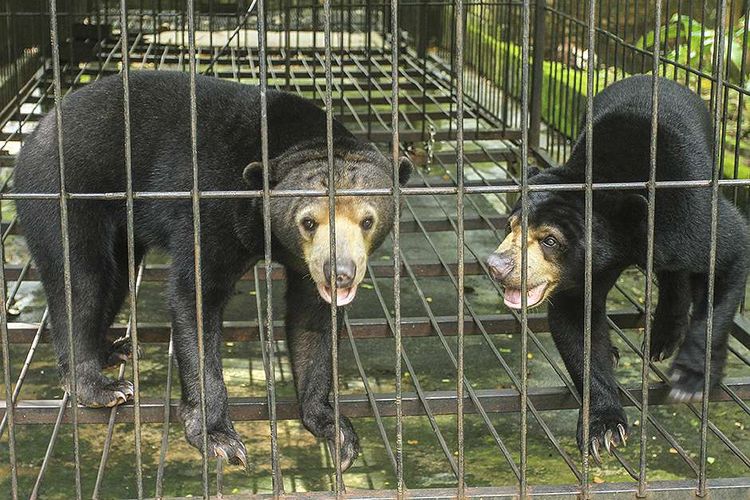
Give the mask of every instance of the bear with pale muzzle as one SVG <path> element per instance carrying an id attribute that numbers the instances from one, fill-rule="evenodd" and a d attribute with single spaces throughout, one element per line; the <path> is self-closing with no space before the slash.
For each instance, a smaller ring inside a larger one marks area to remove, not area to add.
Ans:
<path id="1" fill-rule="evenodd" d="M 672 357 L 670 398 L 674 401 L 700 401 L 704 396 L 706 353 L 711 357 L 710 391 L 720 384 L 726 359 L 728 336 L 736 310 L 742 300 L 748 272 L 748 225 L 736 207 L 719 194 L 715 260 L 711 260 L 711 237 L 712 191 L 707 182 L 688 187 L 657 186 L 655 195 L 652 262 L 660 291 L 652 325 L 649 349 L 652 362 Z M 646 268 L 648 237 L 648 193 L 644 187 L 650 176 L 652 80 L 650 76 L 632 76 L 608 87 L 593 98 L 593 183 L 637 183 L 637 189 L 594 189 L 591 225 L 591 401 L 589 442 L 584 442 L 582 417 L 578 424 L 578 446 L 588 450 L 600 461 L 600 449 L 626 444 L 628 425 L 613 372 L 619 353 L 610 341 L 606 309 L 607 295 L 623 271 L 634 264 Z M 528 196 L 528 231 L 522 231 L 520 200 L 509 217 L 508 235 L 487 261 L 492 277 L 504 287 L 503 301 L 509 308 L 536 307 L 548 299 L 548 317 L 551 334 L 577 390 L 582 393 L 584 374 L 584 355 L 586 242 L 585 197 L 580 188 L 543 191 L 543 185 L 583 184 L 586 177 L 586 134 L 580 135 L 565 166 L 528 172 L 533 187 Z M 711 181 L 715 150 L 711 116 L 700 97 L 683 86 L 659 77 L 656 165 L 657 181 Z M 713 335 L 709 346 L 706 340 L 709 312 L 708 281 L 711 266 L 716 270 L 713 303 Z M 522 247 L 527 251 L 527 284 L 523 299 L 521 273 Z"/>
<path id="2" fill-rule="evenodd" d="M 198 188 L 205 194 L 200 201 L 200 254 L 206 421 L 208 453 L 247 466 L 247 452 L 230 419 L 220 353 L 223 311 L 240 277 L 265 255 L 264 212 L 269 212 L 272 258 L 286 268 L 286 327 L 302 421 L 307 429 L 333 446 L 335 419 L 329 396 L 332 385 L 330 302 L 342 307 L 352 301 L 365 274 L 368 256 L 381 244 L 394 224 L 394 207 L 390 196 L 335 195 L 336 263 L 330 266 L 328 196 L 273 196 L 267 208 L 259 196 L 211 196 L 211 192 L 232 192 L 263 189 L 260 88 L 199 76 L 196 80 Z M 128 255 L 128 217 L 125 200 L 70 199 L 67 203 L 67 227 L 71 276 L 74 365 L 70 365 L 60 202 L 54 199 L 18 200 L 17 210 L 32 257 L 38 267 L 48 301 L 53 341 L 64 387 L 70 389 L 75 376 L 78 402 L 91 407 L 111 407 L 133 399 L 133 383 L 108 377 L 101 370 L 131 356 L 130 341 L 105 337 L 128 292 L 129 262 L 137 266 L 150 249 L 160 249 L 171 257 L 167 291 L 182 392 L 181 414 L 188 442 L 202 450 L 203 444 L 197 327 L 193 207 L 189 196 L 148 196 L 148 192 L 187 193 L 193 188 L 189 75 L 166 72 L 133 72 L 130 77 L 130 143 L 133 192 L 147 193 L 133 200 L 133 263 Z M 66 190 L 73 193 L 123 193 L 127 186 L 122 77 L 104 78 L 68 95 L 62 102 L 63 144 Z M 268 183 L 274 190 L 326 191 L 329 187 L 329 164 L 325 113 L 308 100 L 287 93 L 267 91 Z M 335 189 L 393 189 L 393 165 L 373 145 L 360 141 L 334 120 L 332 142 Z M 18 193 L 60 193 L 59 155 L 54 112 L 43 119 L 18 154 L 14 190 Z M 341 468 L 349 468 L 359 452 L 358 438 L 350 422 L 340 416 Z M 407 181 L 413 165 L 402 157 L 395 175 L 401 185 Z"/>

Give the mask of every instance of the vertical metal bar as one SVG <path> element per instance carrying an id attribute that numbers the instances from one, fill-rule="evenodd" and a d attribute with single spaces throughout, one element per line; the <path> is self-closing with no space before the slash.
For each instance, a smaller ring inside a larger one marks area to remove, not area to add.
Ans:
<path id="1" fill-rule="evenodd" d="M 331 0 L 324 0 L 324 35 L 325 57 L 325 76 L 326 86 L 325 93 L 326 129 L 326 137 L 328 173 L 329 237 L 330 256 L 329 261 L 330 269 L 329 284 L 332 298 L 330 306 L 331 329 L 332 384 L 334 399 L 334 453 L 335 475 L 334 490 L 337 496 L 343 495 L 343 484 L 340 455 L 341 444 L 340 435 L 339 409 L 338 372 L 338 348 L 337 341 L 338 337 L 337 312 L 336 255 L 335 210 L 335 175 L 333 149 L 333 124 L 332 91 L 333 84 L 332 67 L 333 62 L 331 42 Z"/>
<path id="2" fill-rule="evenodd" d="M 128 282 L 130 307 L 129 324 L 132 349 L 134 396 L 134 426 L 136 453 L 136 472 L 137 494 L 139 499 L 143 497 L 140 398 L 139 385 L 139 366 L 137 320 L 136 257 L 135 259 L 133 188 L 132 165 L 132 150 L 130 120 L 129 62 L 127 13 L 127 0 L 121 0 L 120 7 L 121 31 L 121 43 L 123 99 L 124 134 L 124 144 L 126 179 L 127 246 L 128 268 Z"/>
<path id="3" fill-rule="evenodd" d="M 156 479 L 155 492 L 155 497 L 161 498 L 163 494 L 163 485 L 166 457 L 169 441 L 170 411 L 171 408 L 170 401 L 172 389 L 172 369 L 174 362 L 174 354 L 173 331 L 170 329 L 167 361 L 168 359 L 165 390 L 162 435 Z"/>
<path id="4" fill-rule="evenodd" d="M 455 9 L 455 67 L 456 111 L 457 115 L 456 130 L 456 157 L 457 197 L 456 201 L 457 219 L 457 279 L 458 283 L 457 312 L 457 340 L 458 344 L 457 361 L 457 379 L 456 383 L 457 399 L 457 433 L 458 455 L 457 460 L 458 476 L 457 493 L 459 498 L 465 497 L 465 460 L 464 437 L 464 302 L 464 257 L 464 123 L 464 88 L 463 84 L 464 72 L 464 5 L 463 0 L 456 0 Z"/>
<path id="5" fill-rule="evenodd" d="M 197 109 L 196 82 L 197 74 L 195 32 L 195 17 L 194 0 L 187 0 L 189 69 L 190 119 L 192 178 L 193 184 L 191 192 L 194 240 L 194 274 L 197 341 L 198 345 L 198 369 L 202 442 L 202 468 L 203 496 L 209 498 L 208 449 L 206 412 L 205 377 L 205 357 L 202 288 L 201 253 L 200 200 L 200 194 L 197 146 Z"/>
<path id="6" fill-rule="evenodd" d="M 3 376 L 5 388 L 6 410 L 0 429 L 1 434 L 2 425 L 7 421 L 9 431 L 8 446 L 11 482 L 10 497 L 14 500 L 18 499 L 18 478 L 16 448 L 15 421 L 15 395 L 12 389 L 7 317 L 5 266 L 5 243 L 4 239 L 0 243 L 0 284 L 0 340 L 2 347 Z M 7 12 L 6 22 L 10 24 L 13 11 L 11 1 L 6 1 Z M 18 81 L 18 65 L 17 60 L 13 69 L 14 73 L 15 88 L 20 88 Z M 10 43 L 7 47 L 13 57 L 17 58 L 17 53 L 15 49 L 15 37 L 13 37 L 13 50 Z M 23 121 L 19 115 L 18 120 L 19 125 L 18 130 L 20 135 Z M 8 24 L 8 37 L 10 37 L 11 28 Z M 18 110 L 20 111 L 21 101 L 18 100 Z"/>
<path id="7" fill-rule="evenodd" d="M 39 492 L 43 478 L 49 464 L 49 461 L 54 449 L 63 417 L 69 401 L 71 400 L 71 393 L 66 390 L 60 402 L 60 407 L 46 451 L 35 483 L 29 496 L 30 500 L 35 500 L 38 498 Z M 79 489 L 77 493 L 79 499 L 81 498 Z"/>
<path id="8" fill-rule="evenodd" d="M 522 498 L 527 495 L 528 479 L 527 475 L 528 457 L 527 441 L 528 423 L 527 407 L 528 389 L 528 371 L 527 367 L 528 339 L 528 224 L 529 209 L 528 188 L 529 114 L 529 97 L 528 93 L 529 71 L 530 0 L 523 0 L 522 10 L 521 84 L 520 88 L 521 106 L 520 126 L 521 130 L 521 198 L 522 205 L 521 218 L 521 338 L 520 423 L 520 462 L 519 493 Z M 534 77 L 538 80 L 539 90 L 531 98 L 541 100 L 541 72 Z M 543 12 L 537 12 L 537 18 L 543 17 Z M 538 146 L 538 136 L 536 140 Z M 540 107 L 541 103 L 536 106 Z"/>
<path id="9" fill-rule="evenodd" d="M 6 410 L 3 422 L 7 421 L 9 431 L 8 446 L 10 466 L 11 486 L 10 496 L 14 500 L 18 499 L 18 485 L 17 464 L 15 430 L 14 399 L 11 384 L 11 375 L 8 333 L 7 314 L 7 308 L 5 298 L 6 288 L 5 269 L 4 265 L 5 261 L 5 245 L 4 241 L 0 243 L 0 266 L 2 266 L 0 273 L 0 340 L 2 344 L 3 375 L 5 388 Z"/>
<path id="10" fill-rule="evenodd" d="M 63 255 L 63 269 L 65 296 L 66 322 L 68 346 L 68 367 L 69 387 L 72 415 L 75 470 L 75 482 L 76 498 L 81 499 L 80 450 L 79 441 L 76 368 L 75 355 L 75 344 L 73 340 L 73 320 L 72 287 L 69 231 L 68 198 L 65 180 L 63 130 L 61 78 L 57 14 L 57 0 L 50 0 L 49 4 L 50 14 L 50 38 L 52 54 L 56 127 L 57 131 L 60 189 L 60 225 Z"/>
<path id="11" fill-rule="evenodd" d="M 716 33 L 718 40 L 714 57 L 714 75 L 715 80 L 712 88 L 714 147 L 713 152 L 711 206 L 709 268 L 707 298 L 707 317 L 703 396 L 701 403 L 700 450 L 698 486 L 697 491 L 698 496 L 705 496 L 707 488 L 706 479 L 707 457 L 707 440 L 709 393 L 711 386 L 711 362 L 714 319 L 715 285 L 716 272 L 718 211 L 720 191 L 719 181 L 722 173 L 722 143 L 721 130 L 722 108 L 720 101 L 724 84 L 724 63 L 726 0 L 720 0 L 717 5 L 716 22 Z"/>
<path id="12" fill-rule="evenodd" d="M 110 409 L 110 417 L 108 423 L 104 444 L 94 487 L 92 498 L 99 498 L 101 485 L 103 481 L 105 473 L 105 469 L 110 453 L 114 427 L 118 408 L 115 406 Z M 142 262 L 139 266 L 135 285 L 136 289 L 136 295 L 140 290 L 145 266 Z M 119 368 L 118 379 L 123 379 L 125 372 L 125 364 L 123 361 Z M 129 321 L 125 335 L 126 338 L 132 336 L 132 325 Z M 140 473 L 140 466 L 137 472 Z M 140 420 L 137 421 L 140 425 Z"/>
<path id="13" fill-rule="evenodd" d="M 11 402 L 11 406 L 5 406 L 12 408 L 18 399 L 19 394 L 25 380 L 25 378 L 39 342 L 41 338 L 42 333 L 46 327 L 49 311 L 48 306 L 44 311 L 40 320 L 39 326 L 36 332 L 28 351 L 21 370 L 18 376 L 12 395 Z M 0 437 L 2 437 L 6 423 L 10 417 L 11 412 L 7 410 L 0 423 Z M 6 304 L 6 309 L 8 308 L 9 300 Z"/>
<path id="14" fill-rule="evenodd" d="M 265 347 L 269 359 L 266 375 L 266 380 L 269 410 L 269 421 L 271 437 L 271 450 L 273 491 L 276 496 L 282 494 L 284 489 L 280 471 L 277 430 L 275 390 L 274 347 L 272 276 L 272 254 L 270 198 L 270 182 L 268 120 L 268 104 L 267 100 L 268 84 L 268 70 L 266 30 L 266 0 L 258 0 L 258 39 L 260 96 L 261 112 L 260 122 L 261 132 L 261 157 L 263 173 L 263 213 L 264 235 L 264 259 L 266 279 L 266 319 L 265 323 L 266 337 Z M 256 288 L 256 295 L 261 292 Z"/>
<path id="15" fill-rule="evenodd" d="M 592 71 L 595 48 L 595 0 L 589 0 L 587 25 L 588 39 L 587 48 L 589 52 L 589 69 L 587 77 L 586 116 L 585 126 L 586 130 L 585 200 L 585 268 L 584 285 L 585 289 L 584 306 L 584 356 L 583 379 L 582 410 L 583 440 L 584 445 L 583 456 L 583 474 L 581 484 L 581 492 L 584 499 L 589 497 L 589 469 L 590 415 L 591 357 L 592 312 L 592 235 L 593 201 L 593 108 L 594 71 Z"/>
<path id="16" fill-rule="evenodd" d="M 655 227 L 656 179 L 658 123 L 658 91 L 660 55 L 661 0 L 656 0 L 655 7 L 653 56 L 652 74 L 651 125 L 649 160 L 648 201 L 646 256 L 645 317 L 641 379 L 641 411 L 640 446 L 638 492 L 638 497 L 645 497 L 647 490 L 647 465 L 648 419 L 649 395 L 650 341 L 652 333 L 652 309 L 653 269 Z"/>
<path id="17" fill-rule="evenodd" d="M 402 370 L 401 303 L 401 296 L 400 292 L 401 282 L 400 229 L 401 199 L 399 176 L 399 71 L 398 67 L 399 57 L 399 43 L 391 43 L 391 77 L 392 81 L 391 104 L 391 129 L 392 133 L 391 148 L 393 171 L 393 196 L 394 218 L 392 232 L 393 250 L 393 281 L 394 315 L 395 359 L 396 455 L 397 497 L 402 499 L 405 492 L 403 458 Z M 398 0 L 391 0 L 391 29 L 393 33 L 399 32 L 398 17 Z M 368 96 L 371 91 L 371 84 L 370 63 L 368 59 Z M 368 115 L 373 112 L 368 98 Z"/>
<path id="18" fill-rule="evenodd" d="M 546 12 L 546 0 L 535 0 L 534 48 L 533 53 L 533 60 L 532 81 L 530 105 L 530 128 L 528 132 L 529 144 L 532 148 L 538 148 L 540 144 L 540 138 L 542 107 L 542 84 L 544 76 L 543 71 L 543 61 L 546 48 L 546 31 L 547 27 L 545 22 Z M 522 86 L 522 94 L 523 94 L 526 87 Z M 526 128 L 522 126 L 522 130 Z"/>

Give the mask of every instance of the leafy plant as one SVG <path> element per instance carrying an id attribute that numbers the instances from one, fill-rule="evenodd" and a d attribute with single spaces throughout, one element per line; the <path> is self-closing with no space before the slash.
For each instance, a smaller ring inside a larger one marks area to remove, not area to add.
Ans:
<path id="1" fill-rule="evenodd" d="M 701 67 L 707 69 L 712 67 L 715 48 L 719 40 L 716 29 L 703 24 L 687 15 L 675 13 L 659 31 L 661 43 L 666 43 L 667 49 L 662 57 L 694 68 Z M 741 73 L 743 58 L 750 58 L 750 33 L 746 33 L 746 22 L 744 16 L 736 20 L 735 25 L 726 29 L 724 37 L 724 49 L 727 59 L 729 80 L 736 84 L 744 84 L 746 89 L 750 90 L 750 79 Z M 635 44 L 637 48 L 645 50 L 653 50 L 655 39 L 655 31 L 651 31 L 640 38 Z M 750 69 L 750 61 L 746 61 L 746 74 Z M 740 81 L 743 75 L 748 82 Z"/>

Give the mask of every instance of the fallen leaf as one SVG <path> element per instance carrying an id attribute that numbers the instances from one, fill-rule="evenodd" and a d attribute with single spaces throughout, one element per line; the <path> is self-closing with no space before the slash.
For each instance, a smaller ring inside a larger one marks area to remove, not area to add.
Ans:
<path id="1" fill-rule="evenodd" d="M 419 441 L 417 440 L 407 440 L 407 444 L 411 445 L 415 445 L 419 444 Z"/>
<path id="2" fill-rule="evenodd" d="M 708 456 L 707 459 L 706 458 L 708 464 L 712 464 L 716 461 L 715 457 Z"/>
<path id="3" fill-rule="evenodd" d="M 670 448 L 669 451 L 669 453 L 673 454 L 677 454 L 679 452 L 674 448 Z"/>
<path id="4" fill-rule="evenodd" d="M 605 482 L 606 481 L 602 478 L 598 476 L 594 476 L 593 481 L 593 482 L 597 484 L 601 484 Z"/>

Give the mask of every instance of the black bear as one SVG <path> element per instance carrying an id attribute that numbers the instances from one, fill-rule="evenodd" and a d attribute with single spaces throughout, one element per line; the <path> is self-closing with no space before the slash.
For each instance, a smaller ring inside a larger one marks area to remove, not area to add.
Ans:
<path id="1" fill-rule="evenodd" d="M 287 268 L 286 325 L 302 421 L 308 430 L 318 437 L 334 440 L 334 412 L 328 400 L 331 387 L 330 267 L 328 197 L 272 197 L 270 204 L 273 258 Z M 133 397 L 133 384 L 104 376 L 101 369 L 129 355 L 129 342 L 109 343 L 104 336 L 128 293 L 126 206 L 122 200 L 75 200 L 69 200 L 69 237 L 73 303 L 73 321 L 78 401 L 87 406 L 115 406 Z M 206 400 L 209 452 L 237 464 L 246 464 L 246 450 L 227 414 L 227 392 L 223 381 L 220 349 L 223 310 L 239 278 L 265 254 L 262 198 L 201 199 L 200 210 Z M 171 256 L 168 296 L 182 389 L 181 413 L 188 442 L 202 449 L 196 324 L 192 201 L 147 198 L 134 200 L 135 258 L 139 263 L 150 248 L 161 248 Z M 190 125 L 189 75 L 166 72 L 135 72 L 130 77 L 133 191 L 191 191 L 193 183 Z M 199 76 L 196 83 L 197 98 L 199 187 L 203 191 L 262 190 L 260 88 Z M 64 98 L 62 105 L 65 180 L 68 193 L 125 192 L 126 184 L 122 77 L 114 76 L 90 84 Z M 270 186 L 283 190 L 328 189 L 328 165 L 325 112 L 309 101 L 293 95 L 269 90 L 267 94 Z M 388 196 L 337 196 L 335 209 L 337 306 L 351 302 L 365 273 L 368 255 L 381 244 L 393 225 L 394 209 Z M 17 209 L 32 257 L 37 264 L 49 305 L 53 340 L 64 386 L 70 382 L 59 201 L 19 199 Z M 332 126 L 336 188 L 393 188 L 393 166 L 374 146 L 356 139 L 338 121 Z M 40 123 L 19 154 L 15 174 L 16 193 L 60 193 L 59 161 L 55 117 L 51 112 Z M 358 439 L 348 419 L 341 417 L 341 463 L 346 469 L 358 455 Z M 399 181 L 405 184 L 413 167 L 407 158 L 400 159 Z"/>
<path id="2" fill-rule="evenodd" d="M 660 289 L 649 346 L 652 360 L 665 360 L 679 347 L 671 368 L 672 389 L 670 395 L 675 401 L 700 400 L 703 396 L 710 241 L 711 188 L 658 188 L 656 192 L 653 265 Z M 607 294 L 625 267 L 646 264 L 648 202 L 646 190 L 594 190 L 592 229 L 592 320 L 590 444 L 592 452 L 598 461 L 600 444 L 607 448 L 625 441 L 628 427 L 612 369 L 618 353 L 610 342 L 605 309 Z M 580 191 L 533 191 L 529 193 L 527 306 L 533 307 L 549 297 L 548 316 L 552 337 L 579 392 L 583 386 L 584 268 L 584 194 Z M 613 84 L 593 98 L 593 182 L 643 182 L 649 179 L 652 83 L 651 76 L 634 76 Z M 713 130 L 710 114 L 699 96 L 675 82 L 660 77 L 659 83 L 656 181 L 708 180 L 712 178 Z M 748 265 L 748 227 L 737 209 L 728 201 L 720 197 L 719 204 L 711 366 L 711 383 L 719 384 L 727 355 L 728 333 L 746 284 Z M 521 230 L 519 201 L 509 219 L 509 234 L 487 261 L 493 278 L 504 286 L 504 304 L 515 309 L 521 308 L 520 274 Z M 586 134 L 581 134 L 565 166 L 530 172 L 531 184 L 584 183 L 586 160 Z M 584 450 L 582 423 L 579 418 L 578 445 Z"/>

